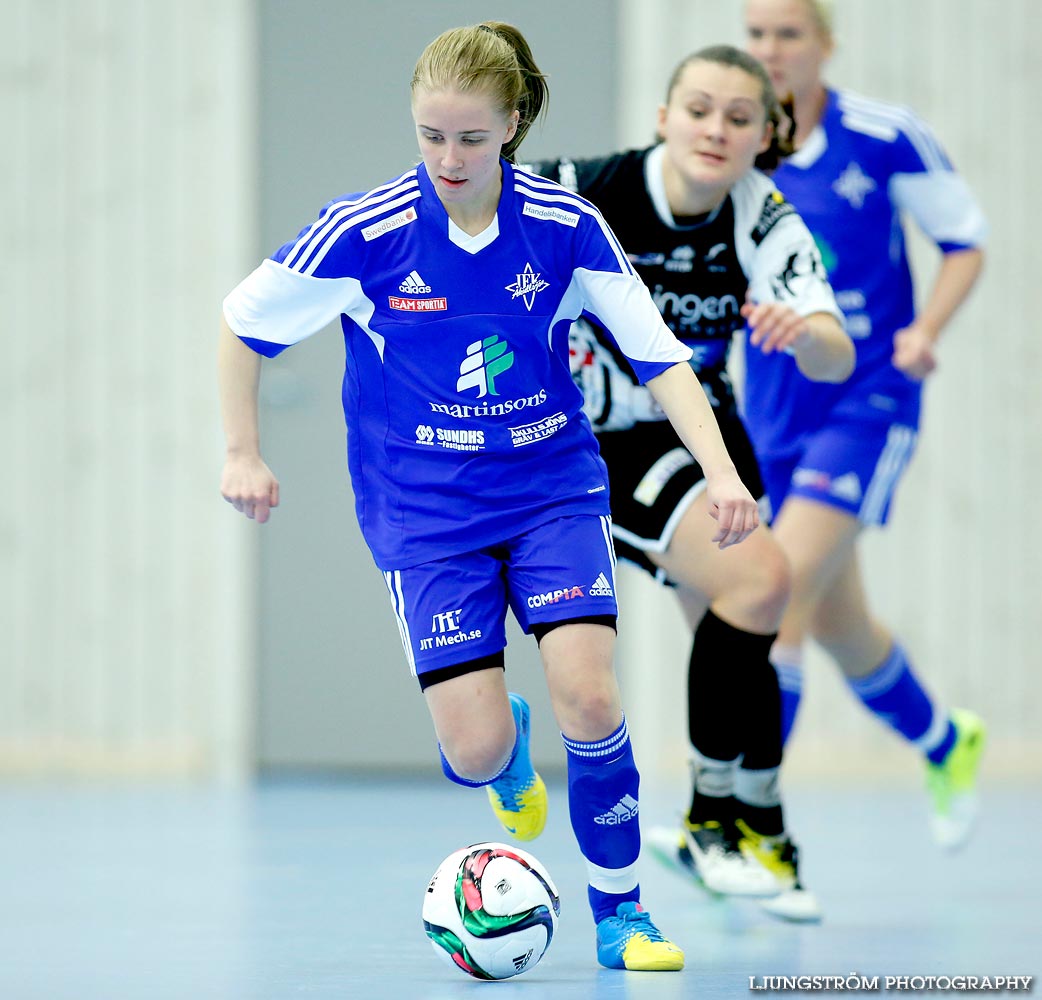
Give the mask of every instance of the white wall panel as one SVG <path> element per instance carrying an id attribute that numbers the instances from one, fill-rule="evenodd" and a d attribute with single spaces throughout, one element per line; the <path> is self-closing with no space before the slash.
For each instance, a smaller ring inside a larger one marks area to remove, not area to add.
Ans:
<path id="1" fill-rule="evenodd" d="M 0 14 L 5 151 L 0 160 L 5 255 L 0 302 L 5 351 L 0 401 L 3 429 L 4 500 L 0 534 L 0 772 L 236 773 L 248 757 L 250 705 L 249 546 L 217 495 L 220 458 L 214 385 L 214 343 L 220 296 L 244 271 L 252 253 L 253 27 L 248 0 L 155 4 L 144 0 L 7 0 Z"/>
<path id="2" fill-rule="evenodd" d="M 4 124 L 4 155 L 0 157 L 0 231 L 6 252 L 0 275 L 0 470 L 0 772 L 236 773 L 250 757 L 255 584 L 254 527 L 229 516 L 216 491 L 221 456 L 213 377 L 214 328 L 219 300 L 256 258 L 253 3 L 248 0 L 155 4 L 145 0 L 9 0 L 0 6 L 0 119 Z M 1032 626 L 1042 608 L 1042 547 L 1029 504 L 1041 492 L 1042 402 L 1036 388 L 1042 359 L 1027 292 L 1042 270 L 1029 219 L 1039 201 L 1037 95 L 1041 90 L 1042 7 L 1031 0 L 838 0 L 840 49 L 830 72 L 833 82 L 915 106 L 933 125 L 984 203 L 993 231 L 987 275 L 945 340 L 941 370 L 927 394 L 924 441 L 899 499 L 893 527 L 866 540 L 869 587 L 878 609 L 908 644 L 930 684 L 952 702 L 976 705 L 992 722 L 994 767 L 1039 768 L 1037 705 L 1042 663 Z M 620 0 L 617 142 L 647 143 L 672 64 L 702 44 L 741 38 L 738 0 Z M 629 575 L 621 660 L 639 753 L 666 768 L 683 755 L 682 679 L 688 640 L 670 603 L 637 575 Z M 806 767 L 904 761 L 906 752 L 865 718 L 817 658 L 795 760 Z M 932 256 L 917 244 L 916 268 L 928 277 Z"/>
<path id="3" fill-rule="evenodd" d="M 1010 0 L 998 6 L 981 0 L 840 0 L 836 3 L 838 47 L 828 75 L 832 83 L 914 107 L 933 127 L 982 202 L 992 227 L 986 275 L 944 338 L 939 371 L 927 388 L 921 448 L 899 493 L 891 527 L 868 535 L 863 546 L 870 597 L 878 613 L 907 645 L 928 685 L 947 702 L 976 707 L 990 722 L 992 745 L 987 764 L 995 771 L 1042 772 L 1042 742 L 1036 708 L 1042 698 L 1042 659 L 1034 627 L 1042 611 L 1042 539 L 1035 525 L 1034 500 L 1042 491 L 1042 394 L 1038 390 L 1042 356 L 1032 293 L 1042 269 L 1033 216 L 1042 199 L 1037 169 L 1042 143 L 1036 128 L 1042 64 L 1035 55 L 1042 40 L 1042 6 L 1031 0 Z M 736 0 L 623 0 L 620 33 L 624 71 L 620 84 L 620 142 L 634 145 L 646 143 L 672 66 L 688 52 L 715 42 L 741 43 L 741 3 Z M 686 731 L 677 693 L 686 665 L 690 639 L 669 601 L 635 573 L 627 575 L 627 624 L 620 650 L 620 664 L 646 724 L 636 738 L 648 762 L 668 768 L 683 757 Z M 794 769 L 845 772 L 855 767 L 919 773 L 908 765 L 912 754 L 857 707 L 822 654 L 813 654 L 808 665 L 808 695 L 792 755 Z M 913 260 L 922 293 L 933 273 L 935 255 L 923 239 L 913 240 Z M 655 744 L 653 730 L 670 734 Z M 651 668 L 660 681 L 647 684 Z"/>

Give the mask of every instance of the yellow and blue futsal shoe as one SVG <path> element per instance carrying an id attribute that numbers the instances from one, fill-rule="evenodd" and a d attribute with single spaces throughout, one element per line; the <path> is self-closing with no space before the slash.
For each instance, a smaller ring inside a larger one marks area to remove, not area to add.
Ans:
<path id="1" fill-rule="evenodd" d="M 927 763 L 927 784 L 932 800 L 931 828 L 936 843 L 947 850 L 961 847 L 968 838 L 977 815 L 977 799 L 976 788 L 978 768 L 985 743 L 986 731 L 983 721 L 974 713 L 963 709 L 954 709 L 951 714 L 956 733 L 956 741 L 946 757 L 940 764 Z"/>
<path id="2" fill-rule="evenodd" d="M 649 915 L 639 902 L 628 901 L 618 904 L 616 915 L 604 918 L 596 925 L 598 963 L 607 968 L 634 971 L 678 971 L 684 967 L 684 952 L 664 936 L 652 922 Z"/>
<path id="3" fill-rule="evenodd" d="M 489 801 L 496 816 L 506 831 L 519 840 L 528 841 L 537 838 L 545 827 L 548 809 L 548 798 L 544 782 L 532 766 L 529 747 L 530 714 L 528 705 L 520 695 L 511 692 L 509 696 L 517 732 L 517 744 L 513 762 L 505 772 L 487 787 Z"/>

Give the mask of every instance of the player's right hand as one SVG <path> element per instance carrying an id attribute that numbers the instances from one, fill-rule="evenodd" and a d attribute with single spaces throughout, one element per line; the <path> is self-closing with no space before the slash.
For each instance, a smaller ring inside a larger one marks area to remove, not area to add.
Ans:
<path id="1" fill-rule="evenodd" d="M 279 504 L 279 485 L 278 481 L 259 455 L 242 456 L 230 455 L 226 459 L 221 480 L 221 492 L 225 500 L 248 518 L 264 524 L 269 518 L 271 510 Z"/>
<path id="2" fill-rule="evenodd" d="M 717 530 L 712 540 L 721 549 L 740 543 L 759 525 L 759 513 L 757 504 L 734 470 L 706 476 L 706 491 L 710 516 L 717 520 Z"/>

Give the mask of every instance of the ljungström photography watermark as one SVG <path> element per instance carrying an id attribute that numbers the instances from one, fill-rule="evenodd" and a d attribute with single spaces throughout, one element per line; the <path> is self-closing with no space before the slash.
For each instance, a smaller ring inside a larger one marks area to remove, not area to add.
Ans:
<path id="1" fill-rule="evenodd" d="M 966 975 L 901 975 L 867 976 L 856 972 L 847 976 L 813 975 L 781 976 L 749 976 L 749 991 L 784 992 L 859 991 L 968 992 L 1032 992 L 1033 976 L 999 975 L 986 976 Z"/>

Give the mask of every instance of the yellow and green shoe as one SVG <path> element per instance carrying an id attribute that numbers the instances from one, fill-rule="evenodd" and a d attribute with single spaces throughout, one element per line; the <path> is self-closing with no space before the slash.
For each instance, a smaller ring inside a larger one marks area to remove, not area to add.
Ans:
<path id="1" fill-rule="evenodd" d="M 951 714 L 956 733 L 955 743 L 941 764 L 927 763 L 927 785 L 932 802 L 931 828 L 935 841 L 943 848 L 956 849 L 962 846 L 968 838 L 977 815 L 977 774 L 986 739 L 986 729 L 982 720 L 974 713 L 964 709 L 954 709 Z"/>

